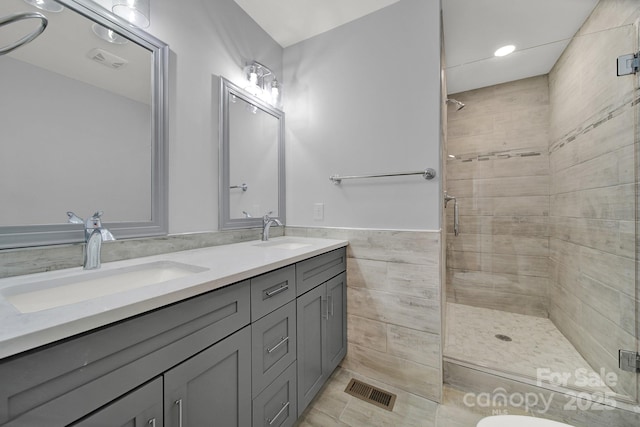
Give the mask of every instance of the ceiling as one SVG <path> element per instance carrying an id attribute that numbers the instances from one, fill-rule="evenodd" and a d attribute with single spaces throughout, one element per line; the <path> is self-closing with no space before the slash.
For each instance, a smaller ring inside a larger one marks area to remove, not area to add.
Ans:
<path id="1" fill-rule="evenodd" d="M 398 0 L 235 0 L 235 2 L 251 16 L 271 37 L 283 47 L 287 47 L 304 40 L 332 29 L 397 2 Z"/>
<path id="2" fill-rule="evenodd" d="M 447 87 L 450 94 L 548 73 L 570 40 L 597 4 L 599 0 L 443 0 L 444 32 L 447 69 Z M 286 47 L 356 19 L 399 1 L 394 0 L 234 0 L 281 46 Z M 497 48 L 507 44 L 516 44 L 516 52 L 506 57 L 497 58 L 492 55 Z"/>

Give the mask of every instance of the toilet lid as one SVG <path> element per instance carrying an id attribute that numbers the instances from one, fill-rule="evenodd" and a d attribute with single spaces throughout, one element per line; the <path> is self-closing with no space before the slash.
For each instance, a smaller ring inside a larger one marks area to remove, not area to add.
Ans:
<path id="1" fill-rule="evenodd" d="M 502 415 L 498 416 L 492 416 L 484 418 L 478 422 L 477 427 L 572 427 L 568 424 L 562 423 L 546 419 L 526 416 Z"/>

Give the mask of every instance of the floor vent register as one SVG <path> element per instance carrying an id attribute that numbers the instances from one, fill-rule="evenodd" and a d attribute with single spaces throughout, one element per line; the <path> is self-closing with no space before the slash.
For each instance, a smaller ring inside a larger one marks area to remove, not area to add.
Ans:
<path id="1" fill-rule="evenodd" d="M 345 392 L 362 400 L 387 410 L 392 411 L 396 400 L 396 395 L 383 390 L 360 381 L 353 379 L 351 379 L 346 388 Z"/>

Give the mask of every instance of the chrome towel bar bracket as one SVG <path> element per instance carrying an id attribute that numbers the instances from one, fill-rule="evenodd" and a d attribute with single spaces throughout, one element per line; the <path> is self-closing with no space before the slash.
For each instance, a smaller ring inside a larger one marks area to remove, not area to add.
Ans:
<path id="1" fill-rule="evenodd" d="M 425 180 L 430 180 L 436 177 L 436 171 L 431 168 L 427 168 L 426 170 L 422 171 L 403 172 L 393 173 L 375 174 L 363 175 L 345 176 L 341 176 L 337 174 L 330 176 L 329 179 L 333 184 L 337 185 L 341 184 L 342 180 L 351 179 L 375 178 L 384 177 L 403 176 L 412 175 L 422 175 Z"/>

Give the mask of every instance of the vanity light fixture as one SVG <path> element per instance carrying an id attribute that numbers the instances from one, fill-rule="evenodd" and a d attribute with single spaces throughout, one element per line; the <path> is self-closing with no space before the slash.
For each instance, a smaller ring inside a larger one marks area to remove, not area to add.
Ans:
<path id="1" fill-rule="evenodd" d="M 62 12 L 65 8 L 60 4 L 52 0 L 23 0 L 27 3 L 39 9 L 46 11 L 55 13 Z"/>
<path id="2" fill-rule="evenodd" d="M 147 28 L 150 24 L 150 0 L 113 0 L 112 7 L 112 12 L 123 18 L 132 24 L 140 28 Z"/>
<path id="3" fill-rule="evenodd" d="M 508 45 L 501 47 L 494 52 L 494 56 L 498 57 L 502 57 L 510 54 L 514 52 L 516 48 L 514 45 Z"/>
<path id="4" fill-rule="evenodd" d="M 248 84 L 244 89 L 252 94 L 269 103 L 275 106 L 278 106 L 280 102 L 280 91 L 281 87 L 274 73 L 269 68 L 258 62 L 254 61 L 245 67 L 245 72 Z"/>
<path id="5" fill-rule="evenodd" d="M 92 26 L 93 31 L 97 36 L 106 41 L 113 44 L 120 44 L 120 45 L 128 43 L 128 39 L 118 34 L 112 30 L 101 25 L 95 22 Z"/>

